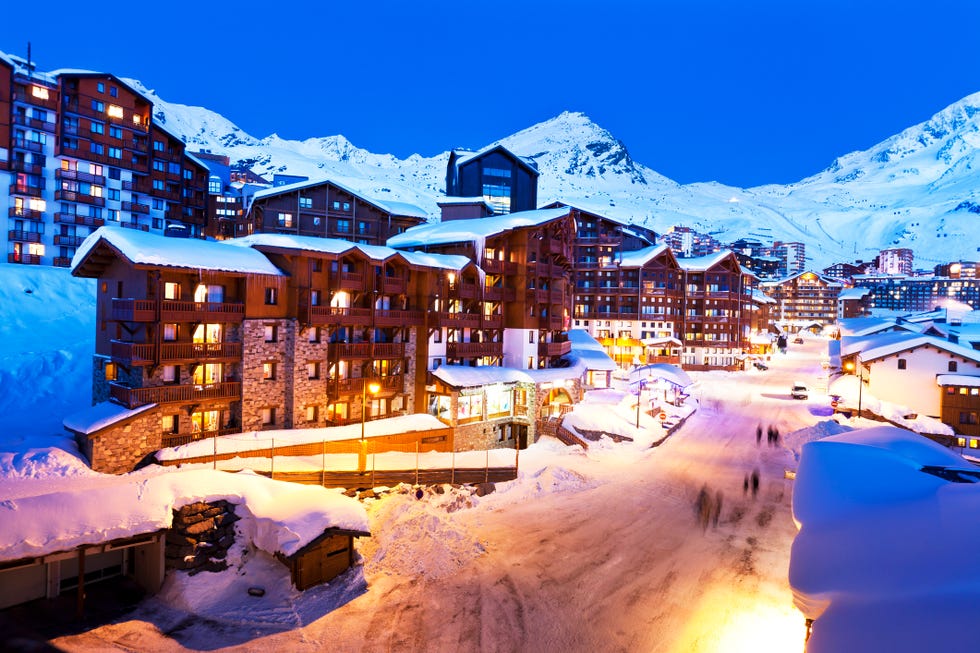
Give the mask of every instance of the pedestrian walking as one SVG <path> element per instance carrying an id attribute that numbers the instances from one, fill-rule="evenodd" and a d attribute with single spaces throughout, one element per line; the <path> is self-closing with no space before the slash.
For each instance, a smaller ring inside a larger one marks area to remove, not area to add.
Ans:
<path id="1" fill-rule="evenodd" d="M 752 492 L 753 498 L 755 498 L 758 492 L 759 486 L 759 473 L 758 469 L 754 469 L 751 476 Z"/>
<path id="2" fill-rule="evenodd" d="M 713 528 L 717 528 L 719 521 L 722 508 L 723 500 L 723 494 L 721 490 L 716 491 L 713 514 Z"/>
<path id="3" fill-rule="evenodd" d="M 703 533 L 706 529 L 710 518 L 711 506 L 711 500 L 707 484 L 703 484 L 699 492 L 696 504 L 697 516 L 698 521 L 702 528 Z"/>
<path id="4" fill-rule="evenodd" d="M 762 429 L 761 423 L 757 425 L 756 434 L 757 446 L 761 445 Z"/>
<path id="5" fill-rule="evenodd" d="M 778 447 L 780 439 L 780 435 L 779 431 L 777 427 L 773 427 L 773 446 Z"/>
<path id="6" fill-rule="evenodd" d="M 749 487 L 749 475 L 747 472 L 744 477 L 743 484 L 743 495 L 747 495 Z"/>

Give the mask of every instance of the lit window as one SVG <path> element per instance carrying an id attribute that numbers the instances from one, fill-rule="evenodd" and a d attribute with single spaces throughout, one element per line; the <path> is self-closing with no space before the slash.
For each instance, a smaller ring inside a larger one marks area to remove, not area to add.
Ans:
<path id="1" fill-rule="evenodd" d="M 262 424 L 265 425 L 271 425 L 275 423 L 275 408 L 264 408 L 261 410 Z"/>
<path id="2" fill-rule="evenodd" d="M 308 379 L 320 379 L 320 362 L 309 362 L 307 365 Z"/>
<path id="3" fill-rule="evenodd" d="M 115 105 L 109 105 L 107 112 L 109 116 L 117 118 L 122 119 L 124 115 L 122 107 Z"/>
<path id="4" fill-rule="evenodd" d="M 142 124 L 142 120 L 140 116 L 136 114 L 135 113 L 132 117 L 132 121 L 134 125 L 140 125 Z"/>
<path id="5" fill-rule="evenodd" d="M 113 381 L 117 379 L 117 368 L 115 363 L 110 362 L 105 364 L 105 377 L 107 381 Z"/>
<path id="6" fill-rule="evenodd" d="M 44 256 L 45 249 L 43 244 L 35 243 L 30 243 L 29 246 L 29 254 L 33 256 Z"/>
<path id="7" fill-rule="evenodd" d="M 277 329 L 276 325 L 264 325 L 264 340 L 268 343 L 272 343 L 277 341 Z"/>
<path id="8" fill-rule="evenodd" d="M 164 365 L 163 368 L 163 379 L 164 383 L 176 383 L 177 379 L 177 369 L 175 365 Z"/>
<path id="9" fill-rule="evenodd" d="M 272 362 L 264 362 L 263 365 L 263 380 L 275 380 L 276 376 L 275 374 L 276 370 L 276 363 Z"/>
<path id="10" fill-rule="evenodd" d="M 163 325 L 163 341 L 177 341 L 177 324 L 172 323 L 168 323 Z"/>
<path id="11" fill-rule="evenodd" d="M 278 212 L 278 223 L 279 227 L 290 228 L 293 226 L 293 217 L 292 213 Z"/>
<path id="12" fill-rule="evenodd" d="M 180 296 L 180 287 L 179 283 L 175 282 L 165 282 L 164 287 L 164 298 L 168 300 L 179 300 Z"/>
<path id="13" fill-rule="evenodd" d="M 91 185 L 89 191 L 89 195 L 93 197 L 103 197 L 103 189 L 101 186 Z"/>
<path id="14" fill-rule="evenodd" d="M 33 97 L 45 100 L 49 99 L 49 94 L 48 89 L 39 86 L 33 85 L 31 92 Z"/>
<path id="15" fill-rule="evenodd" d="M 306 420 L 309 422 L 314 422 L 318 421 L 318 407 L 314 405 L 306 406 Z"/>
<path id="16" fill-rule="evenodd" d="M 165 433 L 174 434 L 178 433 L 179 419 L 177 415 L 167 415 L 162 417 L 162 432 Z"/>

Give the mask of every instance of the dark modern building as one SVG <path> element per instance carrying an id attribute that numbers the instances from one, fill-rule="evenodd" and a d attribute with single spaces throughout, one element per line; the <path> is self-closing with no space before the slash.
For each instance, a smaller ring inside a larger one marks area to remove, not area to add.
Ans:
<path id="1" fill-rule="evenodd" d="M 453 197 L 481 198 L 491 206 L 496 214 L 500 214 L 532 210 L 537 209 L 537 187 L 538 171 L 533 161 L 516 155 L 501 145 L 495 145 L 477 152 L 454 150 L 450 155 L 447 167 L 446 195 Z"/>

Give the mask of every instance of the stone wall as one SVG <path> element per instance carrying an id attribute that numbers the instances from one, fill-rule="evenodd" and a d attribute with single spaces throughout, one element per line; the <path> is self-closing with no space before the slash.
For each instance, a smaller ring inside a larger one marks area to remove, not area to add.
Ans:
<path id="1" fill-rule="evenodd" d="M 322 333 L 322 342 L 309 342 L 310 328 L 302 328 L 297 330 L 295 341 L 293 393 L 293 402 L 285 408 L 292 411 L 293 428 L 313 428 L 323 426 L 326 413 L 326 380 L 329 371 L 328 364 L 326 333 Z M 318 362 L 320 366 L 319 378 L 310 379 L 307 364 L 312 362 Z M 308 406 L 317 406 L 316 419 L 312 421 L 307 419 L 306 410 Z"/>
<path id="2" fill-rule="evenodd" d="M 276 428 L 292 428 L 293 417 L 290 409 L 293 405 L 294 381 L 295 374 L 294 359 L 296 332 L 296 321 L 288 319 L 256 319 L 244 321 L 243 328 L 242 398 L 242 431 L 249 431 Z M 263 380 L 263 366 L 264 362 L 274 362 L 276 366 L 276 378 L 272 380 Z M 275 423 L 264 425 L 262 419 L 262 408 L 275 408 Z M 265 342 L 265 325 L 275 325 L 277 332 L 276 342 Z M 305 361 L 302 369 L 305 375 Z"/>
<path id="3" fill-rule="evenodd" d="M 87 457 L 93 470 L 103 473 L 120 474 L 132 471 L 147 455 L 160 449 L 162 432 L 161 420 L 163 414 L 158 406 L 146 410 L 134 417 L 106 428 L 91 437 L 82 435 L 76 436 L 80 449 Z"/>
<path id="4" fill-rule="evenodd" d="M 235 513 L 235 505 L 223 500 L 209 502 L 199 502 L 187 505 L 173 511 L 173 521 L 171 529 L 167 531 L 165 555 L 167 569 L 190 570 L 191 575 L 204 571 L 218 572 L 227 568 L 226 558 L 228 550 L 235 541 L 234 523 L 240 519 Z"/>

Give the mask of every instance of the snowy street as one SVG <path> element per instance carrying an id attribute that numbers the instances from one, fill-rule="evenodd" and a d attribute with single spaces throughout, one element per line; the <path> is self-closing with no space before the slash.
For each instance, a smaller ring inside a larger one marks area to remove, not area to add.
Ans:
<path id="1" fill-rule="evenodd" d="M 771 422 L 784 434 L 827 419 L 829 402 L 819 390 L 821 338 L 774 357 L 768 371 L 697 373 L 700 409 L 659 448 L 642 449 L 605 441 L 586 452 L 545 441 L 521 454 L 521 478 L 484 497 L 430 491 L 420 500 L 409 494 L 395 494 L 367 503 L 373 536 L 358 543 L 365 564 L 329 585 L 298 595 L 287 588 L 262 599 L 281 604 L 266 607 L 236 591 L 234 582 L 208 582 L 206 573 L 185 581 L 180 599 L 172 586 L 122 621 L 52 642 L 68 651 L 97 649 L 164 651 L 185 648 L 255 650 L 440 651 L 770 651 L 784 653 L 803 650 L 804 618 L 793 606 L 786 573 L 795 530 L 790 511 L 792 482 L 783 473 L 797 464 L 788 448 L 766 446 L 765 429 Z M 695 516 L 695 500 L 703 482 L 724 497 L 719 523 L 703 532 Z M 743 479 L 757 467 L 762 478 L 757 498 L 743 491 Z M 811 385 L 810 400 L 791 400 L 788 390 L 796 379 Z M 756 444 L 756 425 L 763 427 L 762 444 Z M 628 412 L 609 419 L 631 419 Z"/>

